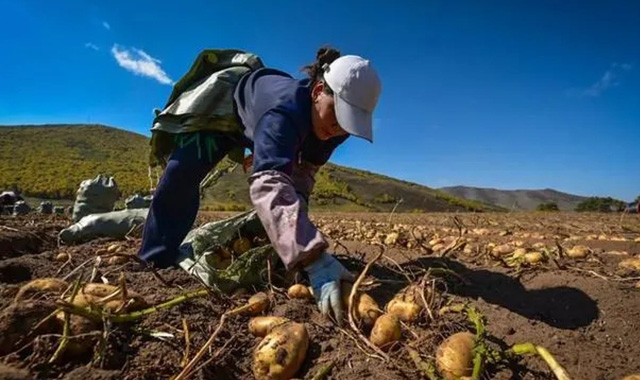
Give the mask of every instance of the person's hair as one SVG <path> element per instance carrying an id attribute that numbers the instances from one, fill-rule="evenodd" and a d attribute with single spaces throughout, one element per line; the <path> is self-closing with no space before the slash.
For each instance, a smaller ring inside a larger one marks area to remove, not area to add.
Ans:
<path id="1" fill-rule="evenodd" d="M 317 81 L 324 81 L 323 75 L 324 71 L 323 65 L 330 64 L 335 60 L 340 57 L 340 51 L 328 46 L 323 46 L 316 52 L 316 61 L 311 64 L 304 66 L 302 70 L 304 72 L 308 75 L 311 81 L 310 87 L 313 87 Z M 331 95 L 333 92 L 329 86 L 325 84 L 324 88 L 324 92 Z"/>

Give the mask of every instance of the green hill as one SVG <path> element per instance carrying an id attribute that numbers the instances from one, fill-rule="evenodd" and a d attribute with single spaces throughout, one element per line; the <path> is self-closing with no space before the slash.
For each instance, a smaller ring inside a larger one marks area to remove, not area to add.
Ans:
<path id="1" fill-rule="evenodd" d="M 440 190 L 454 196 L 469 199 L 501 206 L 507 209 L 522 210 L 533 210 L 541 204 L 555 203 L 560 210 L 573 210 L 582 202 L 589 199 L 585 197 L 561 192 L 551 189 L 529 190 L 505 190 L 460 186 L 440 188 Z"/>
<path id="2" fill-rule="evenodd" d="M 40 126 L 0 126 L 0 190 L 15 189 L 30 197 L 61 199 L 73 198 L 79 183 L 100 173 L 114 176 L 124 198 L 136 192 L 144 194 L 148 192 L 149 182 L 147 160 L 149 150 L 147 137 L 131 132 L 99 125 L 44 125 Z M 396 212 L 431 211 L 475 211 L 498 210 L 495 206 L 460 198 L 423 186 L 372 173 L 327 163 L 319 172 L 310 207 L 316 210 L 363 211 L 378 211 L 387 212 L 396 207 Z M 248 194 L 247 175 L 237 166 L 204 192 L 202 205 L 204 209 L 219 210 L 240 210 L 250 207 Z M 231 167 L 230 162 L 223 162 L 224 166 Z"/>
<path id="3" fill-rule="evenodd" d="M 126 195 L 138 191 L 148 191 L 149 187 L 147 163 L 148 151 L 148 138 L 142 135 L 109 127 L 94 125 L 45 125 L 41 126 L 0 126 L 0 189 L 16 188 L 29 196 L 45 198 L 73 198 L 79 184 L 83 179 L 95 177 L 99 173 L 114 175 L 121 191 Z"/>

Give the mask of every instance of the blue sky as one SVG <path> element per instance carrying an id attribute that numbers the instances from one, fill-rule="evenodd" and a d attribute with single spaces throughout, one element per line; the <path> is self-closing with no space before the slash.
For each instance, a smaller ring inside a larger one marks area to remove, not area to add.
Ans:
<path id="1" fill-rule="evenodd" d="M 235 48 L 258 53 L 266 64 L 302 77 L 299 68 L 312 60 L 319 45 L 329 43 L 349 53 L 370 58 L 382 77 L 383 90 L 375 116 L 374 144 L 351 139 L 337 150 L 331 161 L 436 187 L 459 185 L 513 189 L 551 188 L 583 195 L 611 195 L 628 201 L 640 194 L 640 1 L 332 1 L 313 2 L 295 1 L 74 1 L 5 1 L 0 19 L 0 65 L 4 90 L 0 91 L 0 124 L 101 123 L 148 134 L 153 108 L 163 106 L 174 82 L 184 74 L 199 51 L 205 48 Z"/>

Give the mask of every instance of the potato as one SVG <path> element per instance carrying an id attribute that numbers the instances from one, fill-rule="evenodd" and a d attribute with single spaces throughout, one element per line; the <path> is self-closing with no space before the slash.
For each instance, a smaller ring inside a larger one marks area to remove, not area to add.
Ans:
<path id="1" fill-rule="evenodd" d="M 219 250 L 212 254 L 206 254 L 206 260 L 207 264 L 216 269 L 223 270 L 227 268 L 230 264 L 230 253 L 228 257 L 224 257 L 222 253 L 225 250 Z"/>
<path id="2" fill-rule="evenodd" d="M 111 256 L 107 261 L 107 265 L 121 265 L 127 263 L 129 260 L 130 259 L 124 256 Z"/>
<path id="3" fill-rule="evenodd" d="M 543 261 L 544 257 L 544 255 L 540 252 L 535 251 L 537 252 L 529 252 L 524 254 L 524 259 L 527 263 L 532 264 L 534 264 Z"/>
<path id="4" fill-rule="evenodd" d="M 619 262 L 618 266 L 623 269 L 626 269 L 640 272 L 640 257 L 634 257 L 636 258 L 631 258 L 623 260 Z"/>
<path id="5" fill-rule="evenodd" d="M 430 248 L 435 252 L 436 252 L 444 250 L 446 247 L 447 246 L 443 243 L 439 243 L 439 244 L 434 245 Z"/>
<path id="6" fill-rule="evenodd" d="M 225 259 L 231 259 L 232 255 L 232 253 L 230 249 L 224 246 L 223 246 L 215 253 L 219 256 L 224 260 Z"/>
<path id="7" fill-rule="evenodd" d="M 254 351 L 253 360 L 253 373 L 257 380 L 288 380 L 292 378 L 299 369 L 305 358 L 309 343 L 308 333 L 303 323 L 289 322 L 274 328 L 260 343 Z"/>
<path id="8" fill-rule="evenodd" d="M 68 260 L 69 260 L 69 255 L 70 254 L 62 252 L 64 253 L 60 253 L 55 256 L 54 261 L 60 262 L 64 262 Z"/>
<path id="9" fill-rule="evenodd" d="M 565 251 L 566 255 L 571 258 L 583 258 L 587 256 L 590 252 L 589 248 L 583 245 L 577 245 L 573 247 L 572 248 Z"/>
<path id="10" fill-rule="evenodd" d="M 545 248 L 547 248 L 546 247 L 545 243 L 541 242 L 537 242 L 532 245 L 533 250 L 534 249 L 538 249 L 539 250 Z"/>
<path id="11" fill-rule="evenodd" d="M 436 354 L 436 363 L 439 373 L 448 380 L 454 380 L 464 376 L 471 376 L 473 368 L 473 352 L 475 336 L 469 332 L 461 332 L 453 335 L 446 339 L 438 348 Z"/>
<path id="12" fill-rule="evenodd" d="M 417 319 L 424 306 L 424 302 L 420 294 L 422 290 L 418 285 L 412 285 L 402 290 L 387 304 L 386 309 L 387 312 L 395 316 L 403 322 L 412 322 Z M 425 298 L 428 302 L 429 296 L 425 294 Z"/>
<path id="13" fill-rule="evenodd" d="M 108 311 L 113 314 L 118 314 L 141 310 L 147 307 L 148 305 L 144 298 L 137 293 L 127 289 L 127 296 L 126 303 L 123 304 L 123 300 L 121 295 L 117 295 L 112 298 L 110 296 L 117 292 L 119 288 L 113 285 L 94 283 L 86 284 L 86 285 L 78 291 L 72 302 L 75 306 L 95 308 L 100 308 Z M 83 334 L 98 328 L 100 325 L 79 316 L 71 316 L 70 325 L 73 335 Z M 82 339 L 74 347 L 78 353 L 92 345 L 93 339 Z M 62 324 L 64 321 L 64 312 L 57 312 L 56 317 Z M 70 294 L 66 301 L 70 303 Z M 106 297 L 110 298 L 105 302 Z"/>
<path id="14" fill-rule="evenodd" d="M 476 252 L 477 251 L 477 247 L 476 245 L 466 244 L 463 250 L 463 254 L 470 255 Z"/>
<path id="15" fill-rule="evenodd" d="M 252 315 L 256 315 L 263 312 L 269 307 L 270 303 L 269 297 L 265 292 L 260 292 L 255 294 L 248 300 L 248 304 L 251 305 L 249 312 Z"/>
<path id="16" fill-rule="evenodd" d="M 457 242 L 460 240 L 457 237 L 453 236 L 447 236 L 443 238 L 444 243 L 448 245 L 455 242 Z"/>
<path id="17" fill-rule="evenodd" d="M 382 314 L 376 321 L 370 335 L 370 341 L 376 346 L 382 349 L 388 349 L 392 344 L 400 339 L 401 335 L 401 328 L 399 319 L 394 314 Z"/>
<path id="18" fill-rule="evenodd" d="M 527 249 L 523 248 L 516 248 L 512 253 L 512 257 L 515 258 L 519 258 L 524 257 L 527 252 Z"/>
<path id="19" fill-rule="evenodd" d="M 14 302 L 30 298 L 32 298 L 37 295 L 46 294 L 58 295 L 65 291 L 69 286 L 68 282 L 55 278 L 41 278 L 29 282 L 21 287 L 14 298 Z"/>
<path id="20" fill-rule="evenodd" d="M 385 245 L 392 245 L 397 243 L 399 238 L 399 234 L 396 232 L 392 232 L 388 234 L 385 239 L 384 242 Z"/>
<path id="21" fill-rule="evenodd" d="M 111 313 L 120 312 L 127 312 L 144 309 L 148 305 L 142 296 L 132 290 L 127 290 L 127 301 L 124 308 L 121 296 L 117 296 L 106 302 L 103 301 L 104 298 L 113 294 L 118 291 L 118 287 L 112 285 L 95 283 L 91 283 L 85 285 L 76 295 L 73 301 L 74 305 L 82 307 L 90 307 L 108 309 Z"/>
<path id="22" fill-rule="evenodd" d="M 240 255 L 251 249 L 252 247 L 251 243 L 249 239 L 245 237 L 241 237 L 233 241 L 232 246 L 233 251 L 238 255 Z"/>
<path id="23" fill-rule="evenodd" d="M 293 299 L 310 299 L 314 298 L 310 291 L 308 287 L 301 284 L 295 284 L 289 288 L 288 291 L 288 296 Z"/>
<path id="24" fill-rule="evenodd" d="M 107 248 L 107 252 L 110 253 L 115 253 L 120 247 L 120 245 L 118 244 L 112 244 Z"/>
<path id="25" fill-rule="evenodd" d="M 355 319 L 359 322 L 361 321 L 366 327 L 372 327 L 377 319 L 382 313 L 380 308 L 374 299 L 367 294 L 362 292 L 357 292 L 354 298 L 355 307 L 354 308 Z M 342 281 L 341 286 L 341 295 L 345 312 L 348 312 L 349 298 L 352 287 L 351 283 Z"/>
<path id="26" fill-rule="evenodd" d="M 388 313 L 395 316 L 404 322 L 412 322 L 418 319 L 419 314 L 422 309 L 421 305 L 417 303 L 407 302 L 397 299 L 393 299 L 387 304 L 386 309 Z"/>
<path id="27" fill-rule="evenodd" d="M 223 259 L 220 263 L 220 269 L 226 269 L 230 266 L 232 262 L 231 258 L 226 258 L 228 259 Z"/>
<path id="28" fill-rule="evenodd" d="M 524 259 L 525 253 L 526 255 L 526 249 L 525 251 L 519 250 L 515 250 L 517 251 L 514 251 L 511 257 L 512 259 L 519 260 Z"/>
<path id="29" fill-rule="evenodd" d="M 503 244 L 498 246 L 497 246 L 492 249 L 492 255 L 496 257 L 498 257 L 506 255 L 511 253 L 514 251 L 514 247 L 508 244 Z"/>
<path id="30" fill-rule="evenodd" d="M 276 326 L 289 322 L 288 318 L 273 316 L 259 316 L 251 319 L 248 325 L 248 328 L 251 334 L 257 337 L 263 337 L 270 333 Z"/>

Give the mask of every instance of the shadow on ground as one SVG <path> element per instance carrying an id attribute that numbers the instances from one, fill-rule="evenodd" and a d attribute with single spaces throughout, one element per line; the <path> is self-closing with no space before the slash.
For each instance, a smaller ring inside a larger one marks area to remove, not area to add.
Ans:
<path id="1" fill-rule="evenodd" d="M 589 325 L 593 321 L 598 318 L 599 312 L 596 302 L 580 289 L 567 286 L 561 286 L 539 289 L 527 290 L 519 280 L 501 273 L 485 269 L 479 269 L 470 268 L 458 261 L 447 258 L 434 258 L 426 257 L 403 263 L 402 267 L 408 269 L 412 267 L 427 268 L 447 268 L 455 272 L 464 279 L 466 283 L 452 279 L 454 285 L 447 288 L 449 293 L 468 298 L 477 299 L 482 298 L 485 302 L 500 306 L 529 319 L 540 321 L 557 328 L 566 329 L 573 329 Z M 375 265 L 370 269 L 370 274 L 377 278 L 385 280 L 398 281 L 398 283 L 385 283 L 380 288 L 371 291 L 384 305 L 399 290 L 403 287 L 401 282 L 406 279 L 400 274 L 384 265 Z M 356 274 L 364 267 L 362 261 L 346 256 L 340 256 L 341 261 Z"/>

